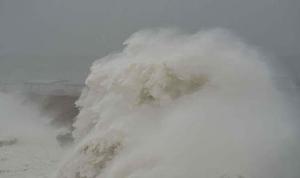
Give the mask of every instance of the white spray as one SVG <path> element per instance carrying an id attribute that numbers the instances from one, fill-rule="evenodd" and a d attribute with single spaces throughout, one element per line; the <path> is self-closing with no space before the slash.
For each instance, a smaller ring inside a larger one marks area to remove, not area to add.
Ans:
<path id="1" fill-rule="evenodd" d="M 40 113 L 37 106 L 25 99 L 26 97 L 20 95 L 3 93 L 0 92 L 0 178 L 32 178 L 49 177 L 49 173 L 51 173 L 57 169 L 57 163 L 63 151 L 59 146 L 55 138 L 56 134 L 53 129 L 46 124 L 50 119 Z"/>
<path id="2" fill-rule="evenodd" d="M 274 87 L 269 70 L 259 54 L 228 33 L 222 30 L 217 30 L 201 32 L 191 35 L 184 34 L 171 30 L 151 30 L 139 32 L 135 34 L 125 42 L 125 48 L 122 52 L 110 55 L 95 62 L 91 69 L 91 73 L 86 81 L 87 87 L 77 103 L 81 110 L 75 123 L 73 134 L 77 142 L 76 146 L 57 172 L 56 178 L 238 178 L 295 178 L 300 176 L 298 168 L 300 167 L 296 139 L 294 133 L 289 125 L 289 112 L 281 95 Z M 293 153 L 293 157 L 288 153 Z"/>

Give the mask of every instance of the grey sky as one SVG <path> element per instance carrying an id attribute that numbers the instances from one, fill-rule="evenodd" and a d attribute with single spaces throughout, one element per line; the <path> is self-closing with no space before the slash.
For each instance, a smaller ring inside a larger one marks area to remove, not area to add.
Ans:
<path id="1" fill-rule="evenodd" d="M 9 80 L 17 79 L 21 80 L 56 79 L 67 79 L 75 81 L 82 81 L 87 73 L 89 65 L 94 60 L 120 48 L 122 43 L 130 34 L 141 29 L 159 27 L 177 27 L 190 32 L 194 32 L 204 28 L 225 27 L 252 44 L 262 48 L 266 52 L 280 57 L 285 56 L 300 56 L 300 0 L 294 0 L 83 0 L 0 0 L 0 76 Z"/>

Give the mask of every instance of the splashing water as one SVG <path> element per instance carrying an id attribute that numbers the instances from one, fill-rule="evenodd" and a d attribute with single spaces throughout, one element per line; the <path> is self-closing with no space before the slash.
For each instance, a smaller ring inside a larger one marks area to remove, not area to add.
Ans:
<path id="1" fill-rule="evenodd" d="M 269 70 L 259 54 L 224 30 L 202 31 L 192 35 L 184 34 L 171 30 L 160 30 L 139 31 L 125 42 L 125 49 L 121 52 L 106 57 L 95 62 L 91 69 L 91 73 L 86 81 L 87 87 L 77 102 L 81 109 L 74 126 L 73 135 L 77 144 L 74 149 L 62 164 L 56 175 L 57 178 L 284 178 L 295 178 L 299 176 L 299 154 L 296 154 L 296 137 L 289 122 L 290 115 L 282 96 L 274 87 Z M 293 152 L 294 156 L 288 154 Z"/>
<path id="2" fill-rule="evenodd" d="M 50 173 L 51 173 L 57 169 L 57 165 L 60 161 L 60 157 L 64 151 L 59 146 L 55 138 L 56 134 L 55 130 L 46 123 L 50 120 L 45 114 L 41 114 L 37 106 L 27 100 L 26 96 L 9 93 L 4 93 L 0 92 L 0 177 L 3 178 L 48 178 Z"/>

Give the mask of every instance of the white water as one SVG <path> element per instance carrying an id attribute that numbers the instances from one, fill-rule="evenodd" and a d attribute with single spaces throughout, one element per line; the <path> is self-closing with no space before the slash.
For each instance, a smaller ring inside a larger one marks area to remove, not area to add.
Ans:
<path id="1" fill-rule="evenodd" d="M 81 109 L 74 126 L 73 136 L 76 142 L 74 147 L 58 166 L 58 161 L 64 153 L 57 145 L 54 131 L 46 126 L 36 108 L 13 97 L 0 94 L 0 137 L 15 137 L 20 140 L 14 145 L 0 147 L 0 178 L 36 178 L 47 177 L 64 178 L 300 178 L 300 157 L 299 136 L 293 127 L 294 117 L 282 94 L 276 90 L 272 80 L 272 74 L 262 56 L 236 38 L 222 30 L 204 31 L 193 34 L 184 34 L 171 30 L 151 30 L 136 33 L 126 41 L 124 50 L 110 55 L 95 62 L 91 69 L 91 73 L 86 81 L 87 87 L 77 103 Z"/>
<path id="2" fill-rule="evenodd" d="M 57 173 L 56 178 L 229 178 L 296 178 L 300 177 L 299 168 L 299 140 L 292 128 L 290 121 L 291 116 L 283 97 L 275 88 L 271 79 L 270 71 L 259 54 L 254 50 L 223 30 L 206 31 L 193 34 L 184 34 L 170 30 L 139 31 L 127 40 L 123 51 L 108 56 L 95 62 L 86 81 L 87 88 L 77 103 L 81 108 L 73 133 L 77 143 L 72 153 L 65 159 Z"/>
<path id="3" fill-rule="evenodd" d="M 59 146 L 55 138 L 56 134 L 53 129 L 52 129 L 46 125 L 48 118 L 42 116 L 35 105 L 29 102 L 25 102 L 24 97 L 13 95 L 0 93 L 0 142 L 4 140 L 14 139 L 17 141 L 10 145 L 0 146 L 0 178 L 48 178 L 50 173 L 57 169 L 57 165 L 63 152 L 63 151 Z"/>

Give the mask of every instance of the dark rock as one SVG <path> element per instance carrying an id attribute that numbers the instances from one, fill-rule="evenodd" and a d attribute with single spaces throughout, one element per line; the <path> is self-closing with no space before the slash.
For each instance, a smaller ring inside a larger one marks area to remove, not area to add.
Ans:
<path id="1" fill-rule="evenodd" d="M 66 146 L 67 146 L 73 143 L 74 140 L 71 132 L 63 132 L 59 133 L 56 137 L 57 142 L 58 140 L 59 145 L 63 147 Z"/>
<path id="2" fill-rule="evenodd" d="M 8 146 L 16 144 L 18 140 L 16 139 L 18 138 L 11 137 L 13 138 L 8 137 L 6 138 L 0 138 L 0 147 L 4 146 Z"/>

